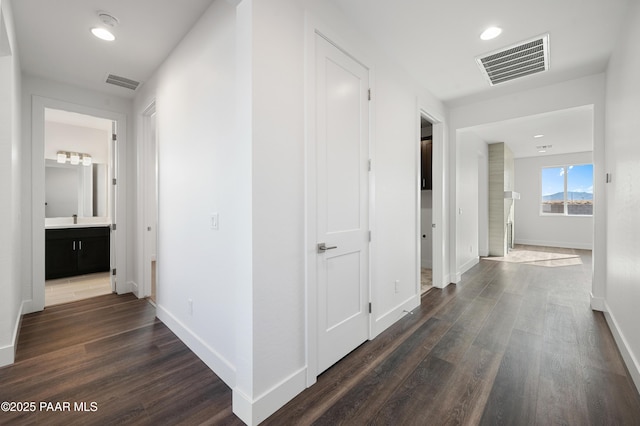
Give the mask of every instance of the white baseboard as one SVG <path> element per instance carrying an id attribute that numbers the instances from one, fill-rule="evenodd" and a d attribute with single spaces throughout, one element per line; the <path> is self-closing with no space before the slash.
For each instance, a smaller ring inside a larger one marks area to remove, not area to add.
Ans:
<path id="1" fill-rule="evenodd" d="M 118 295 L 120 295 L 133 292 L 132 291 L 133 287 L 138 285 L 132 282 L 133 281 L 129 281 L 122 284 L 116 284 L 116 291 Z"/>
<path id="2" fill-rule="evenodd" d="M 13 364 L 15 361 L 15 354 L 17 347 L 20 328 L 23 314 L 25 307 L 25 302 L 22 302 L 18 311 L 14 329 L 11 342 L 8 346 L 0 347 L 0 367 Z"/>
<path id="3" fill-rule="evenodd" d="M 475 257 L 470 259 L 466 262 L 460 267 L 460 272 L 459 274 L 460 276 L 479 263 L 479 257 Z M 459 281 L 460 280 L 456 281 L 459 282 Z"/>
<path id="4" fill-rule="evenodd" d="M 590 295 L 590 303 L 591 309 L 596 311 L 605 312 L 606 308 L 606 303 L 605 299 L 600 297 L 595 297 L 591 292 Z"/>
<path id="5" fill-rule="evenodd" d="M 605 306 L 604 314 L 608 324 L 628 370 L 637 389 L 640 393 L 640 363 L 635 354 L 631 350 L 624 335 L 620 330 L 616 321 L 614 313 L 612 313 L 610 308 L 605 300 L 604 304 Z"/>
<path id="6" fill-rule="evenodd" d="M 227 360 L 195 334 L 174 316 L 160 305 L 156 305 L 156 316 L 175 334 L 217 375 L 232 389 L 235 385 L 235 380 L 236 374 L 235 367 Z"/>
<path id="7" fill-rule="evenodd" d="M 439 284 L 434 282 L 434 286 L 438 288 L 446 288 L 450 283 L 451 285 L 451 275 L 449 274 L 445 274 L 443 277 L 443 282 L 438 285 Z"/>
<path id="8" fill-rule="evenodd" d="M 247 395 L 237 388 L 234 388 L 232 394 L 232 402 L 233 412 L 244 422 L 250 426 L 257 425 L 263 421 L 292 399 L 306 388 L 306 376 L 307 372 L 306 367 L 297 371 L 269 390 L 257 398 L 252 401 Z"/>
<path id="9" fill-rule="evenodd" d="M 593 246 L 594 245 L 590 244 L 571 242 L 547 241 L 539 240 L 516 239 L 515 244 L 539 246 L 549 247 L 566 248 L 580 249 L 589 250 L 593 250 Z"/>
<path id="10" fill-rule="evenodd" d="M 410 297 L 396 306 L 374 319 L 371 332 L 372 332 L 371 339 L 374 338 L 408 313 L 403 311 L 411 311 L 420 305 L 420 295 L 418 294 Z"/>
<path id="11" fill-rule="evenodd" d="M 130 288 L 130 292 L 132 292 L 136 297 L 141 298 L 139 291 L 139 287 L 137 283 L 132 281 L 128 282 L 128 287 Z"/>

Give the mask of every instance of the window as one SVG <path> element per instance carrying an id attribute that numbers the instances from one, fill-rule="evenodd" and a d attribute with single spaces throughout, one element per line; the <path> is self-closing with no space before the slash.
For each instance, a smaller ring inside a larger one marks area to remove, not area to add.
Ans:
<path id="1" fill-rule="evenodd" d="M 593 164 L 585 164 L 543 168 L 541 175 L 541 213 L 545 214 L 556 215 L 587 216 L 593 214 Z"/>

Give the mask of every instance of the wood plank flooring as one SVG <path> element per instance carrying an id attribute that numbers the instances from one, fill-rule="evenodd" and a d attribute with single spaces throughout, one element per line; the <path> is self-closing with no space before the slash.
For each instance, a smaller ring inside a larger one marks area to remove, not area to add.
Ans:
<path id="1" fill-rule="evenodd" d="M 531 249 L 578 256 L 579 260 L 566 267 L 549 261 L 524 264 L 483 260 L 466 274 L 458 285 L 441 290 L 433 289 L 424 295 L 420 307 L 372 341 L 367 342 L 319 377 L 317 382 L 265 421 L 265 425 L 549 425 L 640 425 L 640 398 L 624 365 L 602 313 L 592 311 L 589 306 L 591 255 L 589 251 L 527 247 Z"/>
<path id="2" fill-rule="evenodd" d="M 107 295 L 81 301 L 49 307 L 41 313 L 26 315 L 22 322 L 15 365 L 0 369 L 0 401 L 33 401 L 38 404 L 35 412 L 0 412 L 0 424 L 25 425 L 31 424 L 66 425 L 143 424 L 148 425 L 173 424 L 213 424 L 240 425 L 244 424 L 231 412 L 231 390 L 165 326 L 155 318 L 155 308 L 145 300 L 139 300 L 132 295 Z M 70 402 L 69 411 L 49 411 L 40 409 L 40 402 Z M 86 403 L 87 411 L 75 411 L 74 403 Z"/>
<path id="3" fill-rule="evenodd" d="M 640 396 L 633 385 L 602 314 L 589 309 L 591 252 L 566 250 L 581 257 L 576 265 L 556 267 L 483 260 L 466 274 L 458 285 L 427 291 L 420 307 L 373 340 L 365 343 L 319 377 L 318 381 L 265 421 L 264 425 L 519 425 L 523 424 L 612 425 L 640 425 Z M 132 296 L 110 295 L 48 308 L 44 312 L 23 317 L 16 364 L 0 369 L 0 401 L 96 402 L 96 412 L 66 412 L 0 413 L 0 424 L 193 424 L 238 425 L 243 423 L 231 413 L 231 390 L 156 318 L 153 306 Z"/>

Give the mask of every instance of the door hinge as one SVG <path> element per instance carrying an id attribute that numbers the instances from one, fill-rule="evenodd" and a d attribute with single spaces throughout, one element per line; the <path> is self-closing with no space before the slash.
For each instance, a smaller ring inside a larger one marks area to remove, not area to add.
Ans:
<path id="1" fill-rule="evenodd" d="M 118 179 L 114 178 L 112 180 L 112 185 L 117 185 L 117 180 Z"/>
<path id="2" fill-rule="evenodd" d="M 112 271 L 112 275 L 115 276 L 116 274 L 116 269 L 115 267 Z"/>
<path id="3" fill-rule="evenodd" d="M 370 158 L 368 161 L 368 171 L 371 171 L 372 169 L 372 161 Z"/>
<path id="4" fill-rule="evenodd" d="M 116 231 L 116 224 L 112 224 L 111 227 L 112 231 Z"/>
<path id="5" fill-rule="evenodd" d="M 368 238 L 369 242 L 371 242 L 372 234 L 372 233 L 369 229 L 368 234 Z"/>
<path id="6" fill-rule="evenodd" d="M 369 302 L 369 313 L 372 313 L 372 304 L 373 303 Z"/>
<path id="7" fill-rule="evenodd" d="M 371 94 L 371 90 L 369 87 L 368 92 L 368 100 L 370 101 L 372 99 Z"/>
<path id="8" fill-rule="evenodd" d="M 117 136 L 116 134 L 112 134 L 112 141 L 117 141 Z"/>

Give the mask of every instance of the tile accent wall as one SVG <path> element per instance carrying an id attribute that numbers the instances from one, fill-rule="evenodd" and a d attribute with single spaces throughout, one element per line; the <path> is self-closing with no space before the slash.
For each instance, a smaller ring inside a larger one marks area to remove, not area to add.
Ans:
<path id="1" fill-rule="evenodd" d="M 513 199 L 504 199 L 504 191 L 514 191 L 514 159 L 513 154 L 509 148 L 502 142 L 500 143 L 489 144 L 488 148 L 489 154 L 489 256 L 501 256 L 507 255 L 507 225 L 510 221 L 512 224 L 514 219 L 513 206 Z"/>

